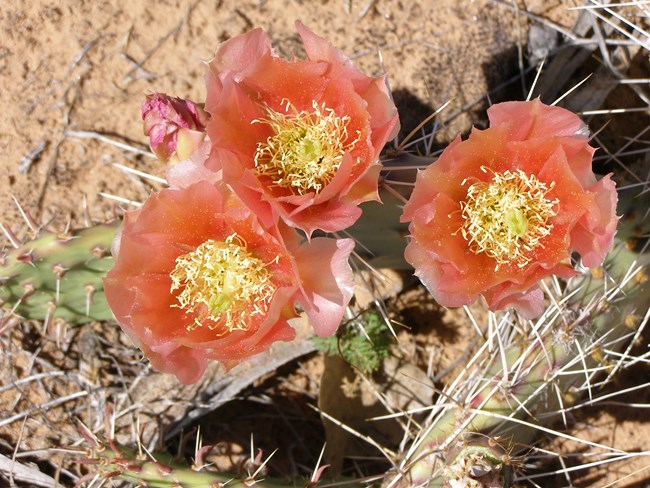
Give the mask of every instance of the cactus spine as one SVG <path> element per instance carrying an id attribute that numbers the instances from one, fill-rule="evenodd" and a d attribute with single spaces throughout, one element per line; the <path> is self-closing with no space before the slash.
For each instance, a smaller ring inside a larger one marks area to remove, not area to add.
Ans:
<path id="1" fill-rule="evenodd" d="M 104 443 L 84 425 L 79 423 L 79 432 L 90 446 L 84 450 L 74 449 L 86 459 L 79 459 L 78 463 L 96 467 L 91 472 L 78 481 L 77 485 L 90 481 L 99 481 L 102 485 L 105 480 L 116 478 L 149 488 L 242 488 L 255 486 L 261 488 L 276 488 L 292 486 L 303 486 L 307 488 L 316 488 L 325 466 L 315 469 L 310 479 L 301 483 L 289 482 L 266 477 L 261 474 L 266 464 L 272 455 L 263 460 L 261 450 L 257 450 L 257 454 L 247 459 L 239 466 L 238 473 L 217 472 L 205 469 L 204 457 L 211 451 L 213 446 L 202 446 L 197 444 L 193 462 L 191 466 L 166 453 L 151 453 L 141 447 L 137 452 L 118 446 L 112 439 Z M 352 488 L 361 488 L 362 484 L 345 484 Z"/>
<path id="2" fill-rule="evenodd" d="M 466 370 L 468 381 L 453 383 L 434 410 L 427 428 L 420 434 L 402 462 L 399 474 L 393 476 L 384 486 L 435 487 L 473 486 L 480 487 L 509 487 L 517 463 L 508 452 L 510 446 L 520 450 L 531 442 L 544 425 L 560 419 L 569 407 L 588 391 L 591 396 L 595 376 L 600 370 L 611 375 L 614 365 L 604 350 L 615 353 L 628 345 L 636 327 L 650 307 L 650 281 L 646 272 L 650 256 L 634 252 L 631 239 L 638 234 L 643 223 L 630 218 L 621 227 L 618 238 L 619 245 L 611 254 L 604 267 L 587 274 L 562 295 L 566 298 L 546 312 L 536 323 L 516 334 L 510 323 L 503 321 L 475 358 L 476 366 Z M 499 478 L 498 484 L 491 484 L 485 477 L 496 472 Z M 481 444 L 483 451 L 476 449 Z"/>
<path id="3" fill-rule="evenodd" d="M 0 299 L 8 316 L 17 315 L 24 318 L 50 321 L 58 317 L 74 325 L 96 320 L 109 320 L 113 317 L 104 299 L 102 279 L 113 263 L 110 253 L 110 247 L 119 222 L 109 224 L 103 224 L 71 232 L 71 236 L 59 237 L 55 233 L 43 231 L 37 238 L 20 245 L 3 256 L 0 267 Z"/>

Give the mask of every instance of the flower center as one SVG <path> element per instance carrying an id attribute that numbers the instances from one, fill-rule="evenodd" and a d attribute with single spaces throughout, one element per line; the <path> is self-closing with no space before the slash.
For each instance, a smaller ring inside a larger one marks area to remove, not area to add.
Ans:
<path id="1" fill-rule="evenodd" d="M 555 209 L 558 203 L 558 199 L 550 200 L 546 195 L 554 186 L 553 182 L 549 187 L 534 176 L 519 170 L 512 172 L 507 170 L 502 173 L 495 173 L 492 180 L 488 182 L 480 181 L 471 185 L 467 192 L 467 200 L 461 204 L 462 215 L 465 221 L 461 229 L 462 236 L 469 242 L 469 249 L 476 254 L 483 252 L 496 260 L 496 269 L 507 263 L 514 262 L 520 267 L 524 267 L 532 260 L 531 252 L 538 247 L 543 247 L 541 240 L 551 232 L 552 225 L 549 221 L 557 214 Z M 487 172 L 486 167 L 481 167 L 482 172 Z"/>
<path id="2" fill-rule="evenodd" d="M 348 142 L 348 127 L 350 120 L 349 116 L 338 117 L 331 108 L 312 102 L 313 111 L 298 111 L 286 100 L 285 112 L 277 112 L 267 107 L 268 118 L 252 121 L 256 123 L 265 123 L 271 127 L 273 134 L 264 142 L 259 142 L 254 158 L 256 175 L 270 178 L 274 185 L 288 189 L 293 193 L 301 195 L 311 191 L 318 193 L 333 179 L 342 162 L 344 154 L 352 149 L 359 139 Z"/>
<path id="3" fill-rule="evenodd" d="M 209 328 L 214 329 L 217 323 L 225 327 L 224 333 L 236 330 L 247 330 L 250 322 L 248 316 L 266 313 L 276 288 L 271 281 L 271 274 L 266 263 L 255 257 L 247 250 L 245 241 L 236 234 L 232 234 L 222 242 L 207 240 L 193 251 L 177 257 L 175 269 L 169 274 L 172 280 L 171 292 L 181 290 L 177 297 L 178 304 L 173 306 L 179 307 L 187 313 L 195 313 L 194 325 L 188 326 L 188 331 L 201 326 L 206 318 L 216 323 Z"/>

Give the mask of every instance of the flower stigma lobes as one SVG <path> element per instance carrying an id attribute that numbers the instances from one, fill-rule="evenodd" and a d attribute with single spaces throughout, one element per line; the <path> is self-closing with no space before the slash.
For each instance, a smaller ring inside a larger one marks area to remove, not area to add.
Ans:
<path id="1" fill-rule="evenodd" d="M 514 171 L 507 170 L 502 173 L 495 173 L 491 182 L 478 181 L 468 188 L 466 201 L 460 203 L 464 222 L 461 232 L 463 236 L 468 242 L 470 250 L 476 254 L 484 252 L 496 261 L 496 268 L 513 261 L 520 267 L 524 267 L 532 260 L 531 253 L 537 248 L 543 245 L 541 240 L 551 232 L 552 224 L 550 220 L 556 216 L 557 199 L 551 200 L 547 198 L 547 194 L 555 185 L 549 187 L 533 175 L 529 175 L 519 169 Z M 487 172 L 486 167 L 481 167 L 482 172 Z"/>
<path id="2" fill-rule="evenodd" d="M 172 280 L 171 291 L 181 290 L 177 297 L 178 305 L 172 305 L 179 307 L 189 313 L 197 313 L 193 325 L 188 326 L 188 330 L 202 326 L 205 319 L 216 322 L 208 327 L 213 330 L 222 323 L 225 328 L 221 334 L 239 330 L 247 330 L 249 321 L 245 319 L 247 315 L 266 314 L 271 299 L 276 289 L 271 280 L 271 274 L 266 263 L 252 255 L 246 248 L 246 242 L 236 234 L 232 234 L 222 242 L 207 240 L 194 250 L 177 258 L 175 267 L 170 274 Z"/>
<path id="3" fill-rule="evenodd" d="M 313 101 L 312 105 L 313 111 L 298 111 L 286 100 L 285 113 L 275 111 L 267 107 L 268 119 L 258 119 L 252 122 L 268 124 L 274 133 L 265 141 L 259 143 L 254 158 L 256 175 L 269 177 L 275 185 L 289 190 L 295 194 L 302 195 L 311 191 L 318 193 L 333 179 L 341 164 L 345 153 L 353 149 L 359 138 L 348 143 L 348 125 L 351 118 L 347 115 L 339 118 L 332 109 Z"/>

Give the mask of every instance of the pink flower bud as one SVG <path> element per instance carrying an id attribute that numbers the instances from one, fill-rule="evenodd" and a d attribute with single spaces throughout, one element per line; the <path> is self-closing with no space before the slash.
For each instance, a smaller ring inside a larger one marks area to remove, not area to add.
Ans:
<path id="1" fill-rule="evenodd" d="M 175 162 L 187 159 L 198 145 L 203 141 L 205 128 L 208 116 L 200 106 L 191 101 L 173 97 L 158 92 L 147 96 L 142 106 L 142 114 L 144 133 L 149 137 L 152 150 L 164 162 Z"/>

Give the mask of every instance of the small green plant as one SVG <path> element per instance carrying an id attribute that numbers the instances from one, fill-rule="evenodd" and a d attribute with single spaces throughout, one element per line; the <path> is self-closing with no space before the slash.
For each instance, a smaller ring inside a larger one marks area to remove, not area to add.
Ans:
<path id="1" fill-rule="evenodd" d="M 370 374 L 378 369 L 382 361 L 388 354 L 391 341 L 390 332 L 383 317 L 379 313 L 372 311 L 368 311 L 339 329 L 336 335 L 325 338 L 318 337 L 313 339 L 316 348 L 328 355 L 333 356 L 340 354 L 345 361 L 365 374 Z"/>

